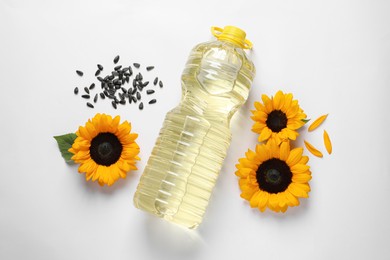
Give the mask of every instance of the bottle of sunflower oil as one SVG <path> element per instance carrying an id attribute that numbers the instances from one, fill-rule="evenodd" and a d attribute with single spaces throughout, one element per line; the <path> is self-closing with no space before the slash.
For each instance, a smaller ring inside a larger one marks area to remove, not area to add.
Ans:
<path id="1" fill-rule="evenodd" d="M 217 40 L 199 44 L 192 49 L 182 75 L 182 98 L 180 104 L 167 114 L 158 138 L 141 178 L 134 197 L 134 204 L 138 208 L 156 215 L 165 219 L 190 228 L 196 228 L 201 222 L 220 171 L 231 140 L 231 134 L 229 126 L 230 120 L 233 115 L 246 101 L 255 73 L 255 67 L 243 50 L 252 48 L 252 43 L 246 39 L 246 32 L 234 26 L 227 26 L 223 29 L 216 27 L 212 27 L 212 32 Z"/>

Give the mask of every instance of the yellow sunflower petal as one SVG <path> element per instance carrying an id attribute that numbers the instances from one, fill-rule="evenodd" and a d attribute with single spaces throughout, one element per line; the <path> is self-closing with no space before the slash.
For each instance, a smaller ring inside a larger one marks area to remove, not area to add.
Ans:
<path id="1" fill-rule="evenodd" d="M 306 141 L 304 141 L 304 143 L 306 147 L 309 151 L 309 152 L 318 157 L 322 158 L 323 156 L 322 152 L 321 152 L 313 146 L 313 145 Z"/>
<path id="2" fill-rule="evenodd" d="M 290 167 L 290 168 L 293 174 L 299 174 L 308 172 L 308 171 L 310 168 L 311 167 L 305 164 L 296 164 Z"/>
<path id="3" fill-rule="evenodd" d="M 268 203 L 269 197 L 270 194 L 267 192 L 261 191 L 259 196 L 258 209 L 262 212 L 264 212 L 266 207 Z"/>
<path id="4" fill-rule="evenodd" d="M 254 123 L 251 130 L 256 133 L 261 133 L 263 129 L 267 127 L 265 123 L 257 121 L 257 122 Z"/>
<path id="5" fill-rule="evenodd" d="M 272 112 L 273 108 L 272 100 L 266 95 L 264 94 L 263 93 L 262 97 L 261 97 L 265 108 L 265 112 L 268 114 Z"/>
<path id="6" fill-rule="evenodd" d="M 259 189 L 252 197 L 249 202 L 251 207 L 253 208 L 258 206 L 258 203 L 260 199 L 261 193 Z"/>
<path id="7" fill-rule="evenodd" d="M 306 183 L 312 179 L 311 175 L 307 174 L 294 174 L 292 178 L 292 181 L 296 183 Z"/>
<path id="8" fill-rule="evenodd" d="M 302 164 L 307 164 L 308 160 L 309 162 L 309 157 L 307 156 L 302 156 L 301 160 L 297 163 Z"/>
<path id="9" fill-rule="evenodd" d="M 283 142 L 280 147 L 280 159 L 284 161 L 286 161 L 288 158 L 290 151 L 290 145 L 288 141 L 287 142 Z"/>
<path id="10" fill-rule="evenodd" d="M 278 198 L 277 194 L 270 194 L 269 201 L 269 203 L 268 204 L 271 210 L 275 210 L 278 206 L 279 202 L 279 198 Z"/>
<path id="11" fill-rule="evenodd" d="M 282 106 L 281 111 L 283 111 L 285 113 L 287 112 L 291 105 L 293 97 L 292 93 L 289 93 L 285 95 L 285 99 L 283 107 Z"/>
<path id="12" fill-rule="evenodd" d="M 307 198 L 308 196 L 307 192 L 302 189 L 295 183 L 291 183 L 288 187 L 289 188 L 287 188 L 290 193 L 297 197 L 300 197 Z"/>
<path id="13" fill-rule="evenodd" d="M 329 136 L 327 132 L 324 129 L 323 137 L 325 146 L 328 153 L 329 154 L 333 153 L 332 152 L 332 144 Z"/>
<path id="14" fill-rule="evenodd" d="M 300 148 L 296 148 L 292 150 L 291 149 L 288 159 L 287 158 L 286 163 L 290 166 L 292 166 L 296 164 L 301 160 L 303 152 L 303 148 L 299 147 Z"/>
<path id="15" fill-rule="evenodd" d="M 288 201 L 288 205 L 291 206 L 298 206 L 300 203 L 296 196 L 295 196 L 290 192 L 287 190 L 284 193 L 286 198 Z"/>
<path id="16" fill-rule="evenodd" d="M 273 99 L 273 105 L 275 110 L 279 110 L 283 107 L 284 103 L 284 96 L 283 92 L 279 90 L 276 94 L 274 98 Z"/>
<path id="17" fill-rule="evenodd" d="M 257 163 L 263 162 L 271 158 L 271 154 L 264 144 L 262 145 L 256 145 L 256 153 L 254 157 L 260 159 L 258 160 L 259 162 Z M 253 159 L 252 161 L 254 161 Z"/>
<path id="18" fill-rule="evenodd" d="M 312 131 L 319 127 L 324 121 L 327 118 L 328 114 L 324 114 L 326 115 L 323 115 L 318 118 L 309 126 L 308 131 Z"/>
<path id="19" fill-rule="evenodd" d="M 270 135 L 271 137 L 272 131 L 267 127 L 265 128 L 261 131 L 261 133 L 258 138 L 259 142 L 262 142 L 268 139 L 269 139 Z"/>

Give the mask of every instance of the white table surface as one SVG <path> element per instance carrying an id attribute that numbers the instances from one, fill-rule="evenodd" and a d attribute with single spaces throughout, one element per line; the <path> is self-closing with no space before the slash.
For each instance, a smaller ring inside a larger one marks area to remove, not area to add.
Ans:
<path id="1" fill-rule="evenodd" d="M 304 1 L 119 1 L 46 1 L 0 0 L 0 113 L 1 117 L 0 196 L 0 259 L 84 259 L 352 259 L 390 259 L 390 206 L 389 113 L 390 57 L 390 1 Z M 180 76 L 191 48 L 198 43 L 213 39 L 208 28 L 230 24 L 243 28 L 255 46 L 250 54 L 258 71 L 247 103 L 234 117 L 232 128 L 232 143 L 202 224 L 196 232 L 187 232 L 137 209 L 132 204 L 133 195 L 166 113 L 180 101 Z M 256 134 L 251 132 L 250 110 L 263 93 L 271 95 L 280 89 L 294 94 L 310 119 L 329 112 L 329 117 L 319 130 L 309 133 L 302 131 L 298 143 L 308 140 L 326 153 L 323 159 L 310 156 L 312 174 L 310 198 L 302 200 L 301 206 L 289 209 L 286 214 L 260 213 L 241 198 L 234 166 L 247 149 L 256 146 Z M 77 174 L 77 167 L 65 164 L 52 136 L 74 131 L 98 112 L 118 115 L 132 123 L 133 130 L 139 134 L 138 142 L 141 147 L 139 169 L 109 188 L 86 182 L 83 175 Z M 164 88 L 155 93 L 159 102 L 140 110 L 130 105 L 114 110 L 108 102 L 99 102 L 94 110 L 86 107 L 84 100 L 72 93 L 75 86 L 83 87 L 92 82 L 97 62 L 112 69 L 112 60 L 118 53 L 123 65 L 136 62 L 157 67 L 150 74 L 151 78 L 157 75 L 164 81 Z M 334 145 L 333 155 L 327 155 L 322 144 L 322 129 L 328 130 Z M 75 74 L 76 69 L 82 69 L 86 74 L 82 79 Z"/>

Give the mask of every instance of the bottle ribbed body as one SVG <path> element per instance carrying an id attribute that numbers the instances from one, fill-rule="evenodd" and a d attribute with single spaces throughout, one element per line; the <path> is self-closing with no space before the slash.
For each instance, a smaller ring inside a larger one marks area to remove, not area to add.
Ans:
<path id="1" fill-rule="evenodd" d="M 192 51 L 182 75 L 182 99 L 179 105 L 167 114 L 155 145 L 142 175 L 134 197 L 134 203 L 136 207 L 164 218 L 170 221 L 192 228 L 198 226 L 201 222 L 220 171 L 231 139 L 229 124 L 231 116 L 247 99 L 255 71 L 252 62 L 248 60 L 243 50 L 230 43 L 215 41 L 198 45 Z"/>

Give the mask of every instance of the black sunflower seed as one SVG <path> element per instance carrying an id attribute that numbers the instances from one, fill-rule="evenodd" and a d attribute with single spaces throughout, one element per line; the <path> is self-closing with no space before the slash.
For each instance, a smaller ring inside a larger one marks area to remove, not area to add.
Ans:
<path id="1" fill-rule="evenodd" d="M 120 57 L 118 54 L 114 59 L 113 61 L 115 64 L 119 61 Z"/>
<path id="2" fill-rule="evenodd" d="M 131 94 L 133 95 L 137 92 L 137 88 L 136 87 L 132 90 Z"/>
<path id="3" fill-rule="evenodd" d="M 133 63 L 133 66 L 138 69 L 139 67 L 140 69 L 140 64 L 138 63 Z"/>
<path id="4" fill-rule="evenodd" d="M 145 68 L 147 69 L 145 70 L 150 71 L 154 69 L 154 66 L 149 66 Z"/>
<path id="5" fill-rule="evenodd" d="M 156 99 L 153 99 L 151 100 L 147 103 L 152 104 L 156 103 Z"/>
<path id="6" fill-rule="evenodd" d="M 92 83 L 89 88 L 89 90 L 90 90 L 94 89 L 95 85 L 95 83 Z"/>
<path id="7" fill-rule="evenodd" d="M 136 96 L 139 101 L 141 99 L 141 95 L 140 92 L 137 92 Z"/>
<path id="8" fill-rule="evenodd" d="M 76 70 L 77 75 L 82 76 L 83 76 L 83 72 L 79 70 Z"/>
<path id="9" fill-rule="evenodd" d="M 144 104 L 143 106 L 143 102 L 142 101 L 139 105 L 139 109 L 142 110 L 143 110 Z"/>
<path id="10" fill-rule="evenodd" d="M 127 89 L 123 87 L 121 87 L 121 90 L 125 93 L 127 93 Z"/>
<path id="11" fill-rule="evenodd" d="M 154 85 L 157 85 L 158 81 L 158 77 L 156 77 L 153 82 Z"/>
<path id="12" fill-rule="evenodd" d="M 137 101 L 136 97 L 132 96 L 131 97 L 133 102 L 136 103 L 137 103 Z"/>
<path id="13" fill-rule="evenodd" d="M 163 83 L 160 79 L 159 84 L 160 88 L 163 88 Z"/>
<path id="14" fill-rule="evenodd" d="M 94 107 L 91 103 L 87 102 L 86 105 L 91 108 L 95 108 Z"/>
<path id="15" fill-rule="evenodd" d="M 113 68 L 115 69 L 113 70 L 118 71 L 123 67 L 120 65 L 119 65 Z M 119 73 L 120 72 L 118 72 L 118 73 Z"/>
<path id="16" fill-rule="evenodd" d="M 148 94 L 152 94 L 156 92 L 153 90 L 147 90 L 146 93 Z"/>
<path id="17" fill-rule="evenodd" d="M 90 93 L 88 88 L 86 87 L 85 86 L 84 90 L 88 95 Z"/>
<path id="18" fill-rule="evenodd" d="M 95 76 L 99 76 L 101 71 L 99 69 L 95 72 Z"/>
<path id="19" fill-rule="evenodd" d="M 79 91 L 78 87 L 75 87 L 74 91 L 74 95 L 75 93 L 77 95 Z"/>
<path id="20" fill-rule="evenodd" d="M 103 70 L 103 66 L 99 64 L 97 64 L 97 66 L 99 70 Z"/>
<path id="21" fill-rule="evenodd" d="M 111 102 L 113 107 L 115 108 L 113 109 L 117 109 L 117 105 L 115 101 L 113 101 Z"/>
<path id="22" fill-rule="evenodd" d="M 104 80 L 103 78 L 99 76 L 99 77 L 96 78 L 101 82 L 105 81 Z"/>
<path id="23" fill-rule="evenodd" d="M 82 95 L 82 98 L 89 99 L 90 97 L 90 95 Z"/>
<path id="24" fill-rule="evenodd" d="M 105 99 L 105 94 L 104 93 L 100 93 L 100 95 L 101 99 Z"/>
<path id="25" fill-rule="evenodd" d="M 142 86 L 142 87 L 146 87 L 149 83 L 149 81 L 147 81 L 143 83 Z"/>
<path id="26" fill-rule="evenodd" d="M 96 94 L 93 101 L 95 102 L 93 103 L 96 103 L 98 99 L 98 94 Z"/>
<path id="27" fill-rule="evenodd" d="M 121 99 L 119 103 L 123 105 L 127 104 L 126 103 L 126 101 L 127 100 L 123 99 L 122 100 Z"/>

